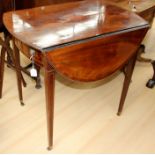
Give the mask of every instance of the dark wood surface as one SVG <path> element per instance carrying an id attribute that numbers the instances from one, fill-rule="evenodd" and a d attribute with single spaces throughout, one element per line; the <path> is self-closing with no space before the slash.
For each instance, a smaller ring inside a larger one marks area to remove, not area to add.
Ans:
<path id="1" fill-rule="evenodd" d="M 49 144 L 48 149 L 51 149 L 53 145 L 53 126 L 54 104 L 54 81 L 55 73 L 57 72 L 72 80 L 85 81 L 94 81 L 99 80 L 111 74 L 124 66 L 128 67 L 126 68 L 125 78 L 118 113 L 119 116 L 122 111 L 124 103 L 133 71 L 138 48 L 149 27 L 148 23 L 135 14 L 108 4 L 101 0 L 90 0 L 88 1 L 78 2 L 37 8 L 26 10 L 5 13 L 4 18 L 4 23 L 9 32 L 18 40 L 29 47 L 34 48 L 41 54 L 42 62 L 45 72 L 45 80 L 46 98 Z"/>
<path id="2" fill-rule="evenodd" d="M 49 50 L 55 46 L 61 45 L 67 43 L 74 42 L 80 40 L 80 41 L 89 38 L 107 33 L 112 33 L 125 30 L 130 31 L 130 29 L 135 28 L 146 25 L 147 23 L 139 17 L 131 12 L 126 11 L 122 9 L 119 9 L 115 7 L 110 5 L 106 5 L 103 0 L 98 1 L 96 0 L 89 1 L 85 1 L 73 3 L 66 3 L 62 5 L 53 5 L 45 7 L 40 7 L 26 10 L 7 13 L 7 17 L 4 13 L 4 24 L 11 34 L 24 43 L 38 50 L 45 51 Z"/>
<path id="3" fill-rule="evenodd" d="M 154 0 L 135 0 L 137 1 L 132 1 L 133 3 L 136 7 L 137 11 L 135 12 L 137 13 L 143 18 L 149 22 L 151 26 L 151 24 L 153 20 L 155 11 L 155 4 Z M 59 3 L 68 2 L 72 0 L 66 0 L 62 1 L 58 0 L 47 0 L 43 1 L 39 0 L 15 0 L 16 8 L 16 9 L 29 8 L 39 6 L 52 4 Z M 107 2 L 117 6 L 121 7 L 130 11 L 132 11 L 132 9 L 130 5 L 128 0 L 106 0 Z M 16 40 L 19 49 L 25 54 L 29 57 L 30 57 L 30 51 L 29 47 L 24 44 L 18 40 Z M 142 55 L 140 54 L 145 52 L 145 47 L 146 46 L 142 45 L 139 51 L 138 58 L 138 60 L 143 61 L 145 60 L 140 56 Z M 42 66 L 42 58 L 41 54 L 36 54 L 35 59 L 35 61 L 40 65 L 38 66 Z M 150 62 L 150 59 L 145 59 L 146 62 Z M 8 0 L 7 0 L 8 2 L 10 1 Z M 75 0 L 78 1 L 80 0 Z"/>
<path id="4" fill-rule="evenodd" d="M 49 5 L 54 4 L 61 3 L 72 2 L 73 0 L 44 0 L 45 1 L 39 0 L 1 0 L 0 3 L 0 29 L 1 29 L 3 25 L 2 22 L 2 15 L 4 12 L 16 9 L 16 10 L 30 8 L 41 6 Z M 145 19 L 151 23 L 155 12 L 155 4 L 154 0 L 137 0 L 132 2 L 136 7 L 137 11 L 135 12 L 137 13 Z M 132 9 L 130 5 L 128 0 L 105 0 L 109 3 L 111 3 L 118 6 L 128 10 L 131 11 L 132 11 Z M 79 0 L 75 0 L 73 1 L 81 1 Z"/>
<path id="5" fill-rule="evenodd" d="M 107 76 L 122 68 L 123 66 L 135 52 L 137 50 L 137 46 L 141 41 L 141 39 L 146 31 L 142 32 L 140 29 L 139 31 L 127 32 L 119 34 L 113 34 L 112 36 L 108 36 L 101 38 L 97 38 L 93 41 L 90 41 L 86 43 L 84 43 L 68 46 L 58 49 L 52 50 L 52 52 L 47 52 L 47 59 L 56 70 L 58 72 L 66 77 L 70 78 L 70 79 L 78 81 L 84 81 L 86 82 L 90 81 L 94 81 L 102 79 Z M 128 47 L 127 51 L 126 47 Z"/>

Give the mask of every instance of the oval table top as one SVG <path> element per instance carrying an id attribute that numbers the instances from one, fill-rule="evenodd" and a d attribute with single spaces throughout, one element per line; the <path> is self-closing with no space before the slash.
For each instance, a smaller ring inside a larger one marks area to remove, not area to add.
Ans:
<path id="1" fill-rule="evenodd" d="M 3 19 L 5 25 L 9 32 L 18 39 L 29 46 L 41 51 L 46 51 L 57 46 L 74 42 L 79 41 L 85 40 L 89 38 L 93 38 L 97 36 L 105 35 L 118 32 L 121 32 L 125 30 L 129 31 L 135 28 L 148 25 L 145 21 L 134 13 L 124 10 L 106 3 L 104 0 L 90 0 L 88 1 L 84 1 L 61 4 L 46 6 L 30 9 L 18 11 L 5 13 Z"/>
<path id="2" fill-rule="evenodd" d="M 119 69 L 135 54 L 149 26 L 147 22 L 136 14 L 108 3 L 104 0 L 89 0 L 77 2 L 46 6 L 30 9 L 5 13 L 3 17 L 4 24 L 10 33 L 16 38 L 25 44 L 44 53 L 44 55 L 52 67 L 59 73 L 70 79 L 80 81 L 94 81 L 102 79 Z"/>

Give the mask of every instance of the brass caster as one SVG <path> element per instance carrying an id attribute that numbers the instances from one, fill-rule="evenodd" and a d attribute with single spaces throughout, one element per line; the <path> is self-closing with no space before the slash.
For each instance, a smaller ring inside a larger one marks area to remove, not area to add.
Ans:
<path id="1" fill-rule="evenodd" d="M 51 151 L 53 147 L 51 146 L 50 146 L 46 148 L 48 149 L 46 150 Z"/>
<path id="2" fill-rule="evenodd" d="M 23 101 L 20 101 L 21 106 L 24 106 L 25 105 Z"/>

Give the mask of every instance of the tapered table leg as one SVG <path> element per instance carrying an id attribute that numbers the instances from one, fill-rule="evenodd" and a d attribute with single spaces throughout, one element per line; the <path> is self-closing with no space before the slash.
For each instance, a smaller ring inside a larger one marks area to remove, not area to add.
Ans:
<path id="1" fill-rule="evenodd" d="M 131 80 L 131 79 L 133 72 L 136 60 L 136 57 L 138 56 L 134 55 L 129 61 L 127 65 L 126 66 L 125 78 L 124 81 L 123 88 L 122 92 L 119 106 L 118 110 L 117 115 L 121 115 L 123 108 L 126 97 L 128 90 Z"/>
<path id="2" fill-rule="evenodd" d="M 55 71 L 51 67 L 45 59 L 44 66 L 45 64 L 45 87 L 46 103 L 47 119 L 48 135 L 48 150 L 51 150 L 53 145 L 53 129 L 54 113 L 54 98 L 55 82 Z"/>

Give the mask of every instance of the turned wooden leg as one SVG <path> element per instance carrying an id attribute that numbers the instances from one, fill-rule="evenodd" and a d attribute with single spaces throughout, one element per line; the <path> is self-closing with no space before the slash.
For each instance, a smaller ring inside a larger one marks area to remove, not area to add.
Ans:
<path id="1" fill-rule="evenodd" d="M 44 63 L 45 67 L 45 87 L 46 103 L 47 119 L 48 135 L 48 150 L 51 150 L 53 145 L 53 129 L 54 113 L 54 98 L 55 82 L 55 73 L 53 69 L 48 63 L 48 62 L 45 61 Z"/>
<path id="2" fill-rule="evenodd" d="M 3 86 L 4 72 L 4 63 L 5 55 L 6 51 L 4 47 L 2 47 L 1 51 L 0 64 L 0 98 L 2 98 L 2 90 Z"/>
<path id="3" fill-rule="evenodd" d="M 15 65 L 16 72 L 17 80 L 18 89 L 19 97 L 21 105 L 24 105 L 22 91 L 22 77 L 20 64 L 20 60 L 19 51 L 15 44 L 14 39 L 13 42 L 14 55 L 12 56 L 14 65 Z"/>
<path id="4" fill-rule="evenodd" d="M 148 88 L 153 88 L 155 84 L 155 61 L 152 61 L 152 63 L 153 71 L 154 71 L 152 79 L 149 80 L 146 85 Z"/>
<path id="5" fill-rule="evenodd" d="M 129 61 L 127 65 L 126 66 L 125 78 L 124 81 L 123 88 L 122 92 L 119 106 L 118 110 L 117 115 L 120 115 L 123 109 L 124 104 L 128 90 L 131 79 L 135 64 L 136 60 L 136 56 L 134 55 Z"/>
<path id="6" fill-rule="evenodd" d="M 142 57 L 142 54 L 145 53 L 145 45 L 141 44 L 139 50 L 138 51 L 137 60 L 140 62 L 146 62 L 150 63 L 152 60 L 151 59 Z"/>

